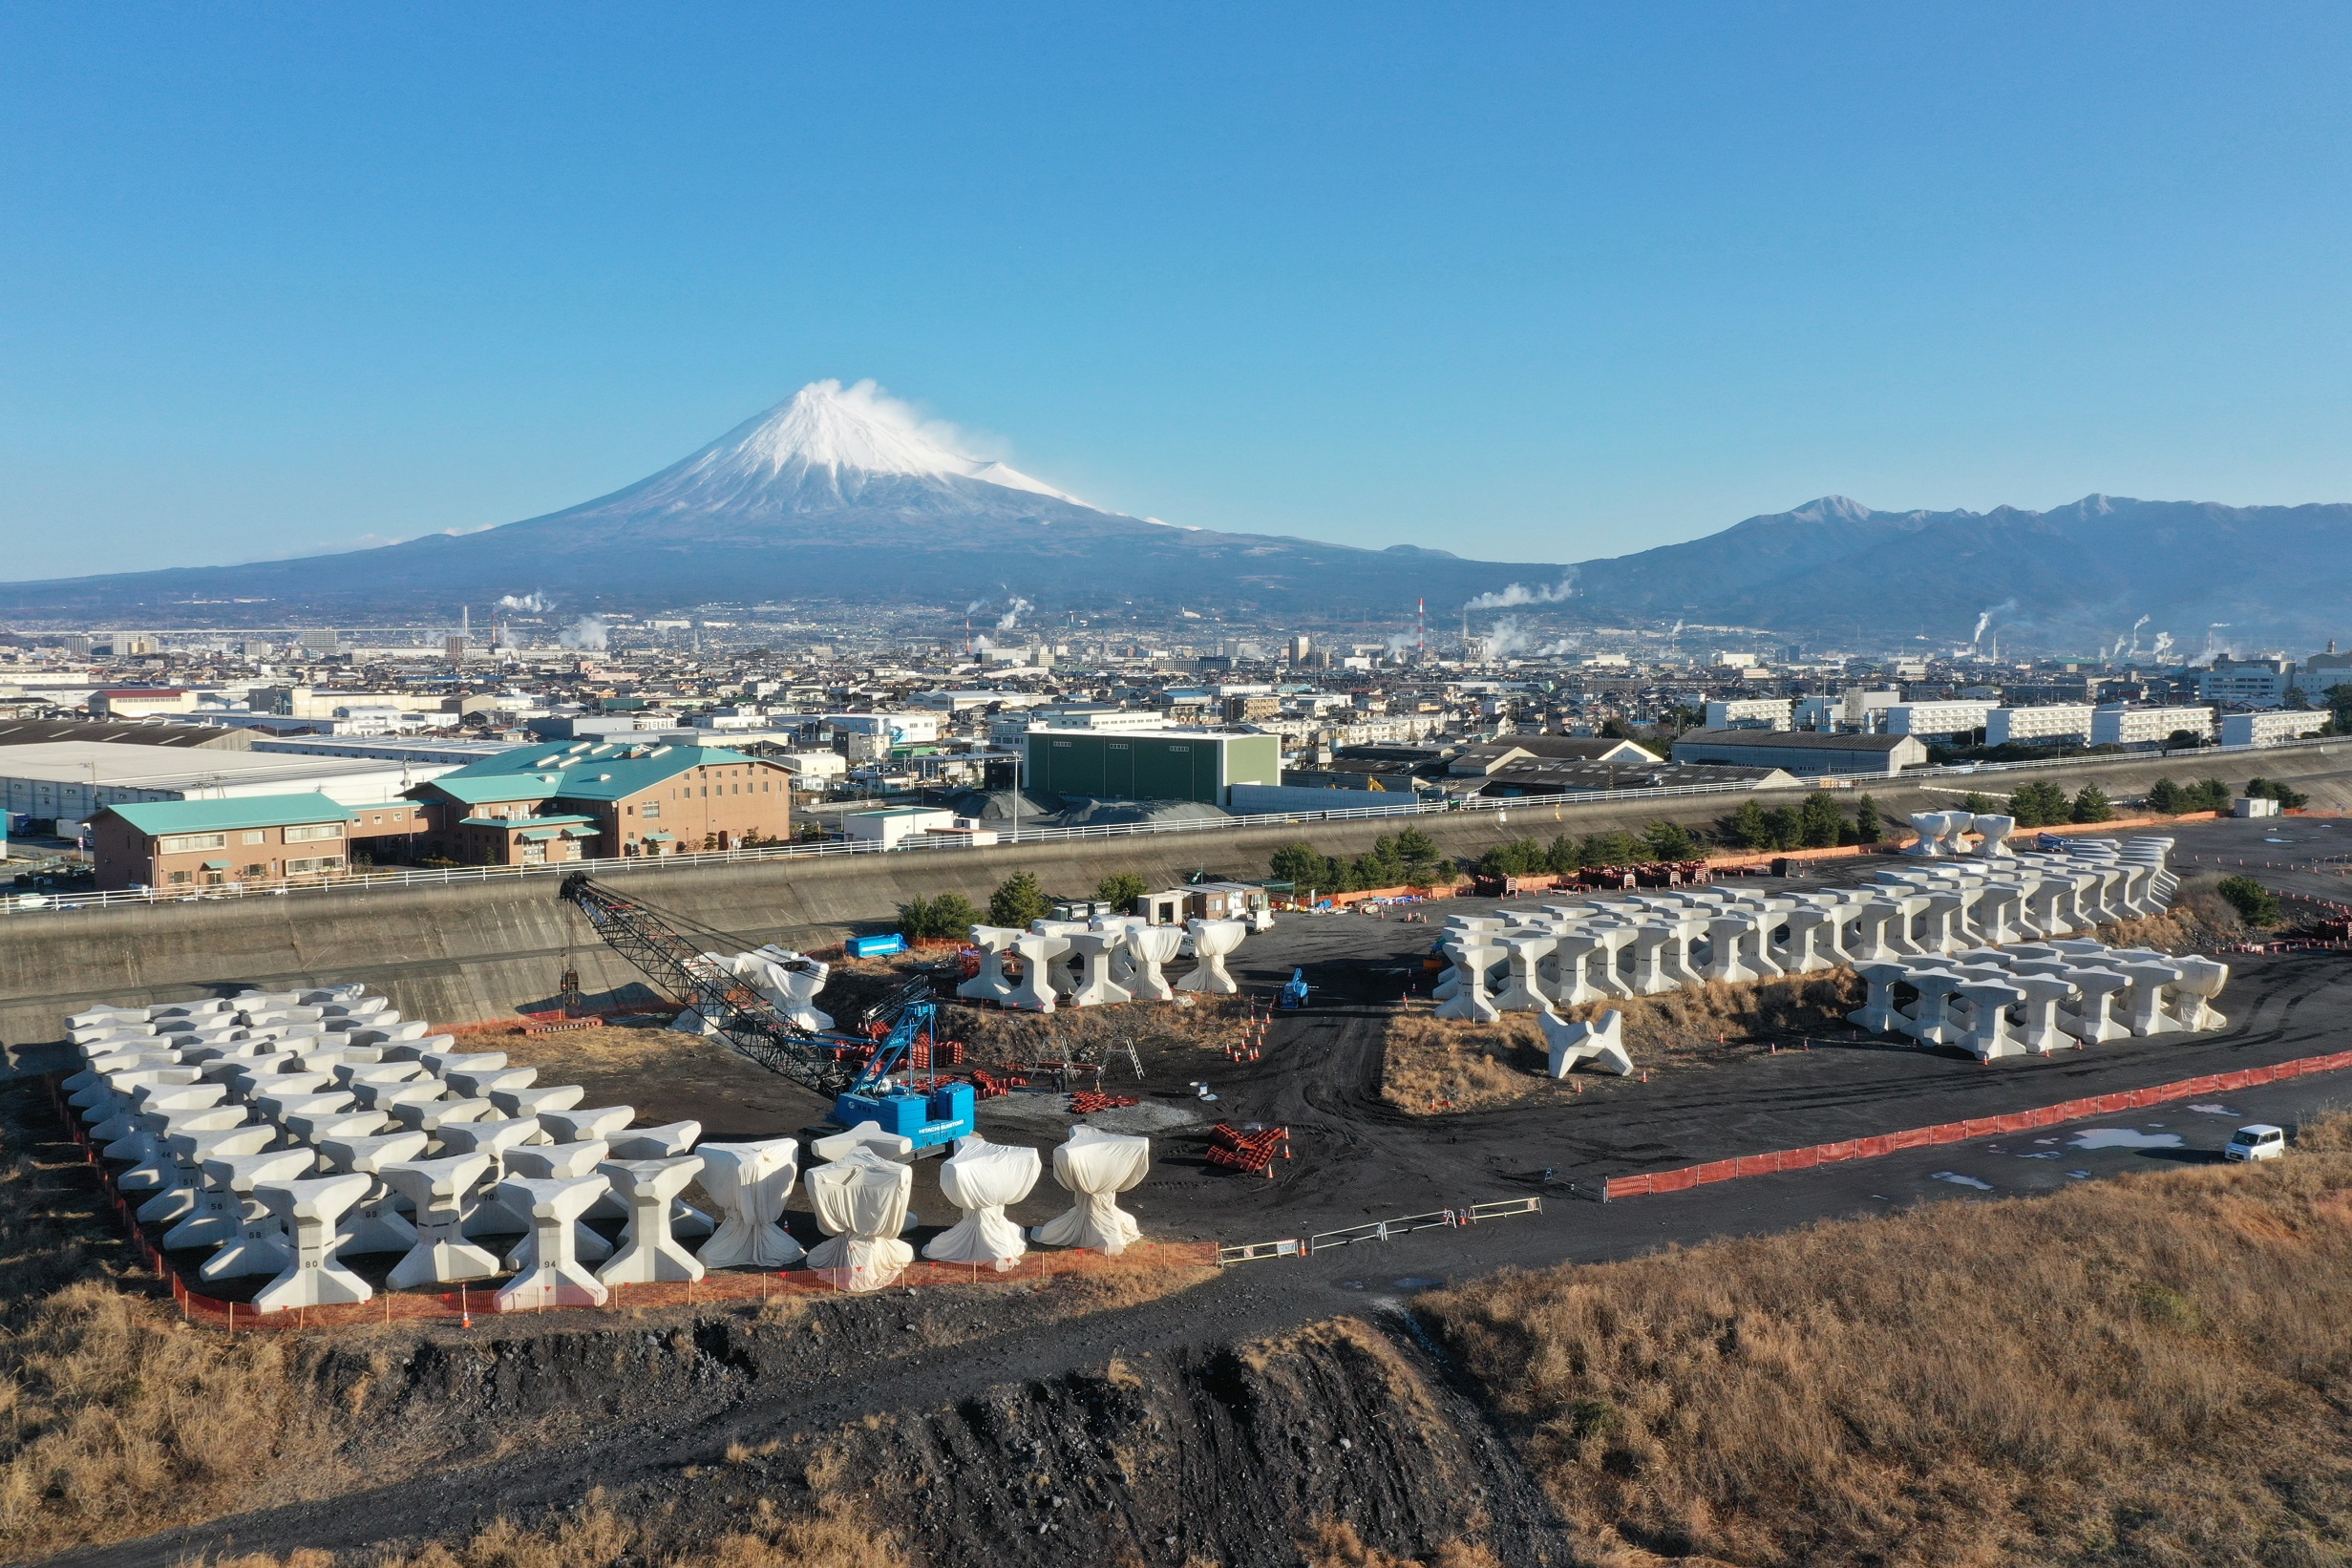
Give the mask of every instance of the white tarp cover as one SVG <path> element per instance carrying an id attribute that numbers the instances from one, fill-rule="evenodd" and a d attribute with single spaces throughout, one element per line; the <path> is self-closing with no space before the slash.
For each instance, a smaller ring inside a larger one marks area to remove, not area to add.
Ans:
<path id="1" fill-rule="evenodd" d="M 1000 1269 L 1011 1269 L 1027 1250 L 1020 1228 L 1005 1218 L 1004 1209 L 1028 1197 L 1041 1176 L 1041 1158 L 1035 1148 L 992 1144 L 975 1134 L 962 1140 L 956 1153 L 941 1164 L 939 1175 L 943 1195 L 964 1214 L 962 1219 L 923 1248 L 924 1258 L 941 1262 L 989 1263 Z"/>
<path id="2" fill-rule="evenodd" d="M 1141 1238 L 1137 1222 L 1116 1205 L 1116 1195 L 1136 1186 L 1150 1170 L 1150 1143 L 1147 1137 L 1109 1133 L 1083 1125 L 1072 1128 L 1066 1142 L 1053 1151 L 1053 1171 L 1057 1183 L 1076 1196 L 1070 1210 L 1034 1230 L 1035 1240 L 1048 1245 L 1094 1249 L 1114 1256 Z"/>
<path id="3" fill-rule="evenodd" d="M 797 1144 L 787 1137 L 753 1142 L 703 1144 L 700 1149 L 706 1162 L 700 1180 L 723 1213 L 721 1223 L 701 1250 L 700 1261 L 710 1268 L 747 1266 L 780 1269 L 801 1260 L 804 1251 L 781 1225 L 787 1199 L 797 1178 Z"/>
<path id="4" fill-rule="evenodd" d="M 837 1282 L 846 1290 L 864 1291 L 887 1287 L 914 1260 L 913 1248 L 898 1238 L 907 1216 L 913 1171 L 859 1147 L 835 1160 L 805 1173 L 804 1186 L 817 1222 L 829 1239 L 808 1254 L 808 1264 L 813 1270 L 840 1271 Z"/>

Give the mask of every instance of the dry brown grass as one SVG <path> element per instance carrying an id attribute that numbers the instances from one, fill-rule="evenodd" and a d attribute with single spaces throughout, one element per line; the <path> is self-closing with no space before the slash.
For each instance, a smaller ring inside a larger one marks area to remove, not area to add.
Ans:
<path id="1" fill-rule="evenodd" d="M 1403 1557 L 1365 1543 L 1352 1524 L 1342 1519 L 1318 1520 L 1312 1539 L 1302 1543 L 1301 1552 L 1305 1568 L 1501 1568 L 1500 1562 L 1483 1543 L 1457 1539 L 1444 1543 L 1433 1557 L 1427 1559 Z"/>
<path id="2" fill-rule="evenodd" d="M 272 1336 L 225 1340 L 181 1327 L 104 1219 L 94 1177 L 53 1131 L 42 1091 L 21 1082 L 0 1095 L 0 1557 L 20 1559 L 207 1516 L 270 1472 L 299 1461 L 327 1474 L 337 1410 L 305 1405 L 289 1369 L 293 1346 Z"/>
<path id="3" fill-rule="evenodd" d="M 1639 1070 L 1652 1072 L 1725 1065 L 1807 1035 L 1847 1030 L 1843 1014 L 1862 1005 L 1864 986 L 1851 971 L 1842 970 L 1738 985 L 1709 984 L 1654 997 L 1595 1004 L 1566 1010 L 1564 1017 L 1582 1021 L 1613 1007 L 1625 1017 L 1625 1042 Z M 1609 1081 L 1582 1073 L 1563 1082 L 1548 1078 L 1544 1038 L 1532 1014 L 1506 1014 L 1494 1024 L 1473 1025 L 1435 1019 L 1428 1005 L 1408 1005 L 1388 1021 L 1384 1049 L 1383 1099 L 1415 1114 L 1443 1113 L 1490 1109 L 1533 1098 L 1570 1095 L 1601 1088 Z"/>
<path id="4" fill-rule="evenodd" d="M 1512 1275 L 1421 1299 L 1421 1309 L 1517 1429 L 1531 1462 L 1596 1560 L 1627 1565 L 1699 1554 L 1751 1565 L 2079 1563 L 2265 1565 L 2343 1562 L 2352 1537 L 2352 1161 L 2341 1123 L 2316 1131 L 2291 1159 L 2257 1166 L 2187 1170 L 2077 1187 L 2046 1198 L 1943 1205 L 1619 1263 Z"/>
<path id="5" fill-rule="evenodd" d="M 812 1509 L 788 1515 L 764 1498 L 756 1502 L 752 1526 L 686 1547 L 664 1542 L 652 1529 L 622 1517 L 598 1498 L 572 1514 L 528 1528 L 499 1518 L 462 1543 L 384 1548 L 349 1556 L 301 1548 L 285 1557 L 260 1553 L 201 1561 L 193 1568 L 614 1568 L 623 1564 L 646 1568 L 911 1568 L 911 1560 L 896 1533 L 879 1528 L 861 1507 L 843 1501 L 838 1476 L 821 1460 L 807 1476 L 818 1499 Z"/>
<path id="6" fill-rule="evenodd" d="M 2247 929 L 2235 908 L 2214 890 L 2222 878 L 2213 873 L 2185 879 L 2172 907 L 2159 915 L 2142 920 L 2117 922 L 2099 931 L 2100 939 L 2115 946 L 2139 946 L 2172 954 L 2213 949 L 2217 944 L 2243 940 Z"/>
<path id="7" fill-rule="evenodd" d="M 966 1006 L 945 1008 L 943 1028 L 967 1046 L 967 1061 L 985 1066 L 1010 1065 L 1037 1060 L 1101 1060 L 1106 1050 L 1133 1044 L 1140 1049 L 1219 1049 L 1238 1039 L 1247 1005 L 1239 997 L 1193 997 L 1191 1006 L 1162 1005 L 1069 1009 L 1047 1015 Z"/>

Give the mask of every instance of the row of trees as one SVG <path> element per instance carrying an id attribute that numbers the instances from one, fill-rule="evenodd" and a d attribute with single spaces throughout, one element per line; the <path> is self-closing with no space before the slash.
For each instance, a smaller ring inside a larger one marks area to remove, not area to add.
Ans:
<path id="1" fill-rule="evenodd" d="M 1278 849 L 1270 858 L 1269 869 L 1272 879 L 1290 881 L 1298 892 L 1340 893 L 1388 887 L 1429 884 L 1445 867 L 1445 859 L 1433 839 L 1418 828 L 1408 828 L 1397 834 L 1377 838 L 1371 850 L 1349 860 L 1324 854 L 1307 842 L 1296 842 Z"/>
<path id="2" fill-rule="evenodd" d="M 910 940 L 964 940 L 971 926 L 984 922 L 984 912 L 960 893 L 944 893 L 929 899 L 918 897 L 899 906 L 899 930 Z M 1054 900 L 1044 891 L 1034 875 L 1024 871 L 1005 879 L 990 895 L 985 913 L 985 924 L 1021 929 L 1050 914 Z M 1103 877 L 1093 895 L 1124 914 L 1150 890 L 1144 877 L 1126 870 Z"/>
<path id="3" fill-rule="evenodd" d="M 1873 797 L 1866 794 L 1856 796 L 1854 816 L 1849 820 L 1833 794 L 1815 790 L 1798 808 L 1785 805 L 1768 809 L 1756 800 L 1747 800 L 1720 824 L 1719 838 L 1728 848 L 1763 851 L 1831 847 L 1841 844 L 1876 844 L 1883 833 L 1882 819 Z"/>
<path id="4" fill-rule="evenodd" d="M 1481 877 L 1571 875 L 1581 870 L 1629 866 L 1655 861 L 1677 861 L 1697 858 L 1705 852 L 1705 842 L 1685 826 L 1661 819 L 1651 823 L 1639 835 L 1617 829 L 1579 837 L 1569 834 L 1555 837 L 1549 845 L 1531 837 L 1497 845 L 1487 851 L 1471 868 Z"/>
<path id="5" fill-rule="evenodd" d="M 2096 823 L 2113 818 L 2111 799 L 2096 784 L 2086 784 L 2070 798 L 2060 785 L 2045 781 L 2024 784 L 2007 798 L 2005 815 L 2012 816 L 2020 827 L 2040 827 L 2066 823 Z M 1983 800 L 1985 812 L 1991 812 L 1995 804 L 1988 796 L 1971 795 L 1968 802 Z"/>

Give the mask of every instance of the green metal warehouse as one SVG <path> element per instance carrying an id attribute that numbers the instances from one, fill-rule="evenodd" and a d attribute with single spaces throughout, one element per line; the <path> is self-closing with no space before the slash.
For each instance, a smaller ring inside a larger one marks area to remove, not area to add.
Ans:
<path id="1" fill-rule="evenodd" d="M 1282 777 L 1279 736 L 1179 730 L 1127 731 L 1044 728 L 1028 731 L 1027 786 L 1053 794 L 1093 798 L 1190 800 L 1224 807 L 1229 786 L 1239 783 L 1274 784 Z"/>

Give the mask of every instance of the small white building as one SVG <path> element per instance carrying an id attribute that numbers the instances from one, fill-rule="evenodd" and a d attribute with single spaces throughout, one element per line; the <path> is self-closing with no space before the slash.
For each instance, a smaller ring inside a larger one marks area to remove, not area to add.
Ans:
<path id="1" fill-rule="evenodd" d="M 909 807 L 845 814 L 838 821 L 843 833 L 854 842 L 878 843 L 885 850 L 899 849 L 911 837 L 937 837 L 968 845 L 986 845 L 996 842 L 996 831 L 981 827 L 977 822 L 943 809 Z"/>
<path id="2" fill-rule="evenodd" d="M 2324 710 L 2280 710 L 2226 714 L 2221 718 L 2220 743 L 2231 746 L 2268 746 L 2315 734 L 2325 726 L 2330 714 Z"/>
<path id="3" fill-rule="evenodd" d="M 1986 744 L 1995 746 L 2014 744 L 2036 745 L 2071 739 L 2088 743 L 2092 732 L 2094 709 L 2090 704 L 2053 704 L 2020 708 L 2002 707 L 1991 710 L 1985 721 Z"/>
<path id="4" fill-rule="evenodd" d="M 2196 706 L 2141 708 L 2119 705 L 2096 709 L 2093 715 L 2092 742 L 2096 745 L 2149 745 L 2165 743 L 2175 731 L 2187 731 L 2201 740 L 2212 737 L 2214 730 L 2214 713 L 2211 708 Z"/>

